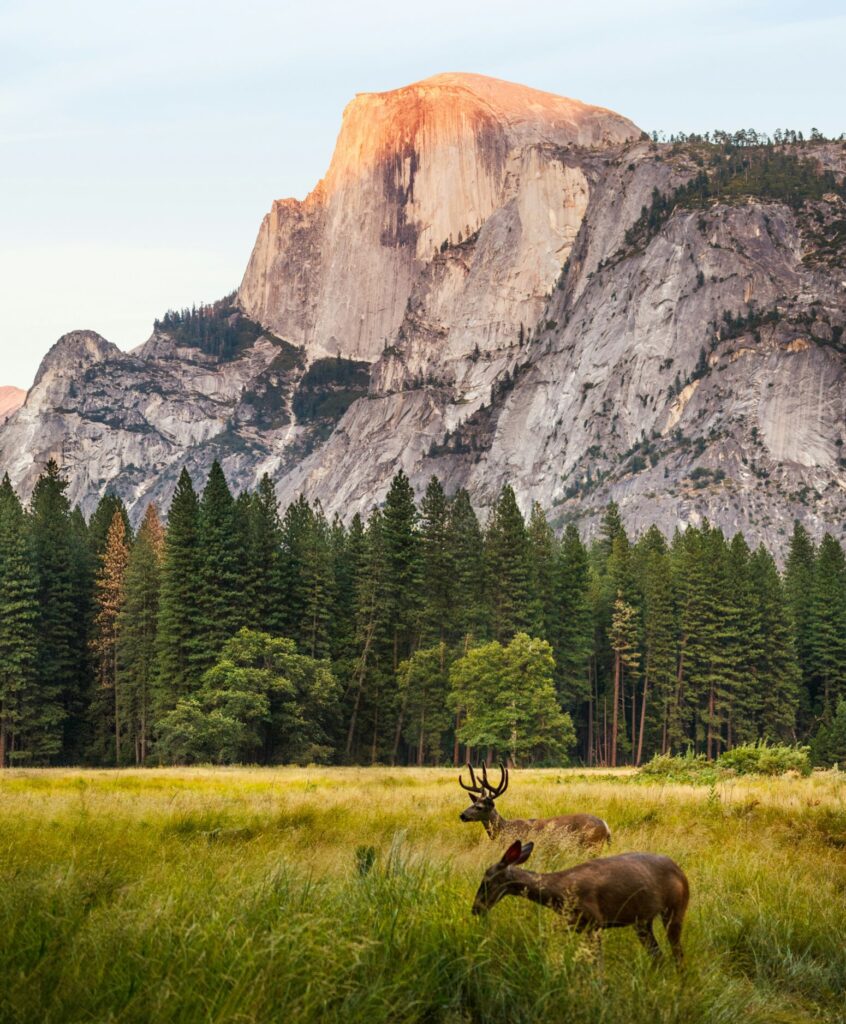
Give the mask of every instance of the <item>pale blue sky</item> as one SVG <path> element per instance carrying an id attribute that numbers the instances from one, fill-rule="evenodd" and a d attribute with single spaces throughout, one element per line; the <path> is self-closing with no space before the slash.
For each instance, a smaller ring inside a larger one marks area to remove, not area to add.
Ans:
<path id="1" fill-rule="evenodd" d="M 171 307 L 217 298 L 238 285 L 262 216 L 274 198 L 305 194 L 326 169 L 345 104 L 356 92 L 390 89 L 441 71 L 471 71 L 500 77 L 613 108 L 647 129 L 702 131 L 711 128 L 817 127 L 828 134 L 846 131 L 846 6 L 841 2 L 610 0 L 538 2 L 508 0 L 426 0 L 422 3 L 328 2 L 180 2 L 176 0 L 0 0 L 0 384 L 29 385 L 42 355 L 62 332 L 91 327 L 124 348 L 146 339 L 154 317 Z"/>

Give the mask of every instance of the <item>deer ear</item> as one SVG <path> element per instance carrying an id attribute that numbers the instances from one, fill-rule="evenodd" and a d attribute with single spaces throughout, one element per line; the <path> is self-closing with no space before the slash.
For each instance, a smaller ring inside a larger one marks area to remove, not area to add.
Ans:
<path id="1" fill-rule="evenodd" d="M 519 865 L 526 862 L 531 854 L 533 849 L 534 843 L 530 842 L 523 846 L 519 856 L 514 863 Z"/>
<path id="2" fill-rule="evenodd" d="M 504 853 L 502 860 L 503 864 L 510 865 L 520 863 L 522 854 L 521 840 L 515 840 Z M 531 844 L 529 844 L 529 852 L 531 852 Z"/>

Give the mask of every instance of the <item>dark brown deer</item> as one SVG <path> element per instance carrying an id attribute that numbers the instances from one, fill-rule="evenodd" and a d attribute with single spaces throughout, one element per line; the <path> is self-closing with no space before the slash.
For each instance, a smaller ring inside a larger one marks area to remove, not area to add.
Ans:
<path id="1" fill-rule="evenodd" d="M 597 847 L 611 840 L 611 832 L 605 820 L 589 814 L 574 814 L 538 819 L 505 819 L 496 810 L 494 801 L 507 790 L 509 778 L 508 769 L 500 763 L 501 778 L 496 787 L 488 781 L 485 765 L 481 769 L 481 778 L 478 782 L 472 766 L 468 763 L 471 784 L 467 785 L 459 774 L 459 784 L 474 796 L 472 804 L 459 815 L 462 822 L 481 821 L 490 839 L 524 837 L 528 834 L 576 841 L 584 846 Z"/>
<path id="2" fill-rule="evenodd" d="M 548 907 L 563 917 L 572 928 L 595 934 L 598 943 L 601 929 L 632 926 L 642 944 L 653 957 L 661 957 L 661 951 L 653 931 L 653 920 L 661 916 L 676 963 L 682 963 L 681 931 L 689 899 L 689 886 L 685 875 L 674 861 L 665 856 L 646 853 L 630 853 L 593 860 L 560 872 L 537 873 L 520 869 L 532 852 L 533 843 L 522 844 L 518 839 L 506 851 L 501 860 L 486 871 L 473 904 L 473 914 L 487 913 L 504 895 L 521 896 Z"/>

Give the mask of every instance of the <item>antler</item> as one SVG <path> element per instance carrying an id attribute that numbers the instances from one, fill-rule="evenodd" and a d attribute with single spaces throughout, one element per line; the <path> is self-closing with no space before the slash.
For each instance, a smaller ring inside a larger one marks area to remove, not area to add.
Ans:
<path id="1" fill-rule="evenodd" d="M 500 796 L 506 791 L 508 784 L 508 770 L 501 761 L 499 765 L 501 776 L 499 783 L 494 786 L 488 781 L 486 771 L 486 766 L 482 764 L 482 786 L 487 789 L 491 798 L 494 799 Z"/>
<path id="2" fill-rule="evenodd" d="M 470 773 L 471 781 L 471 785 L 464 784 L 461 773 L 459 776 L 459 783 L 464 789 L 472 793 L 483 793 L 483 785 L 477 782 L 472 765 L 468 761 L 467 766 Z"/>

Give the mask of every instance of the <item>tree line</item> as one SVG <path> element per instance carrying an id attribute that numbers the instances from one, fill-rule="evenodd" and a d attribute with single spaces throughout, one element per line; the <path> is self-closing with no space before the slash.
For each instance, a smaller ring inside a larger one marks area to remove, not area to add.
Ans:
<path id="1" fill-rule="evenodd" d="M 706 522 L 666 538 L 655 526 L 632 540 L 614 503 L 607 507 L 596 539 L 586 546 L 572 523 L 557 537 L 539 504 L 524 518 L 511 486 L 505 485 L 483 525 L 464 489 L 449 497 L 434 477 L 418 502 L 405 474 L 396 474 L 382 506 L 345 524 L 301 497 L 283 511 L 266 475 L 253 492 L 233 495 L 217 462 L 199 493 L 186 470 L 180 475 L 165 525 L 151 504 L 135 533 L 120 498 L 104 496 L 89 521 L 67 501 L 65 481 L 55 462 L 49 462 L 24 508 L 6 476 L 0 486 L 0 765 L 139 764 L 208 761 L 439 764 L 474 758 L 506 758 L 513 763 L 562 763 L 568 756 L 590 765 L 640 764 L 654 755 L 691 749 L 711 759 L 738 745 L 758 741 L 809 742 L 822 763 L 846 758 L 846 562 L 841 544 L 828 533 L 817 547 L 799 522 L 794 527 L 783 573 L 764 545 L 751 550 L 741 533 L 729 538 Z"/>

